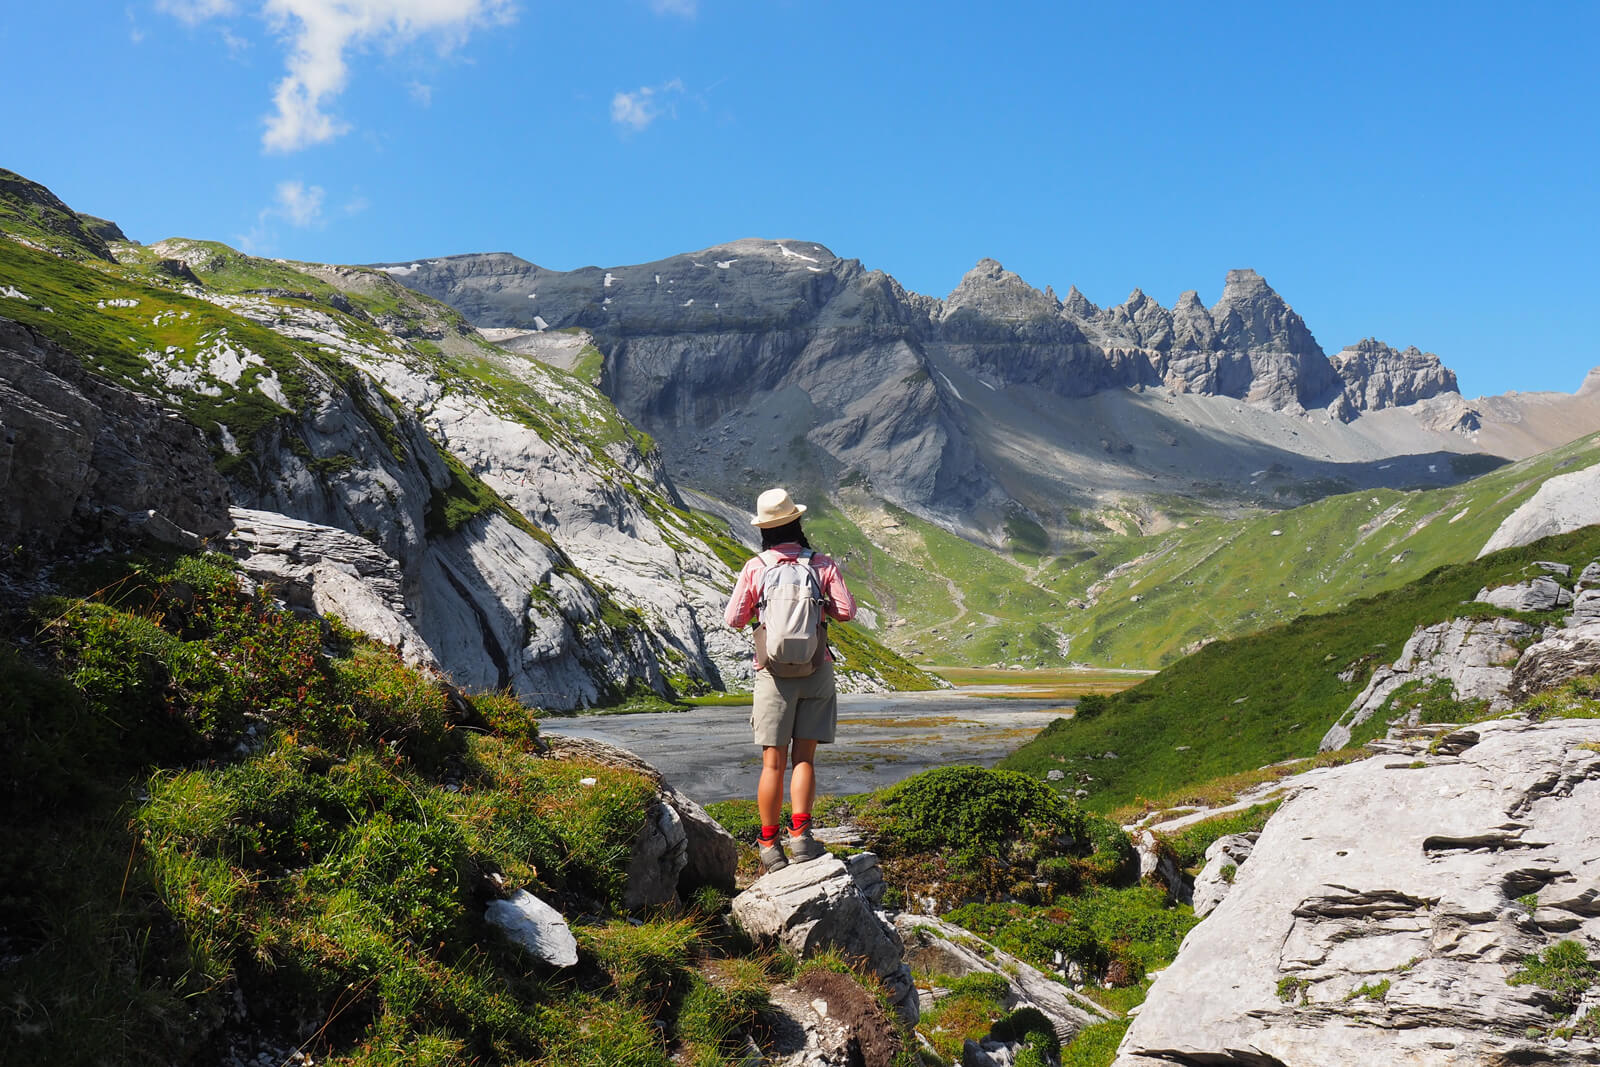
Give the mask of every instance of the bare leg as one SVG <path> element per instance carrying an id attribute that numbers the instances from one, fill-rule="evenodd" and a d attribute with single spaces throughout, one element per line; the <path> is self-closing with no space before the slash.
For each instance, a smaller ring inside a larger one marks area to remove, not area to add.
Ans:
<path id="1" fill-rule="evenodd" d="M 775 826 L 780 824 L 783 792 L 783 780 L 786 764 L 786 753 L 782 747 L 769 746 L 763 748 L 763 765 L 758 785 L 757 798 L 759 816 L 762 826 Z"/>
<path id="2" fill-rule="evenodd" d="M 791 808 L 794 813 L 811 813 L 815 797 L 814 755 L 818 744 L 817 740 L 794 738 L 792 742 L 791 753 L 793 767 L 790 784 Z"/>

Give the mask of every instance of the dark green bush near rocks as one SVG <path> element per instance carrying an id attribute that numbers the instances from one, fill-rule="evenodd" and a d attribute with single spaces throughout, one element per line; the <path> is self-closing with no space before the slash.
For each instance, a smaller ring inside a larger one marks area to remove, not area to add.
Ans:
<path id="1" fill-rule="evenodd" d="M 945 903 L 1012 898 L 1043 902 L 1093 886 L 1125 883 L 1137 875 L 1137 857 L 1126 834 L 1109 820 L 1085 814 L 1071 801 L 1022 774 L 955 765 L 923 772 L 876 794 L 861 804 L 856 817 L 868 834 L 869 846 L 883 857 L 887 881 L 900 892 L 934 896 Z"/>
<path id="2" fill-rule="evenodd" d="M 922 772 L 882 791 L 863 815 L 874 832 L 874 845 L 885 855 L 899 855 L 952 847 L 973 855 L 1005 856 L 1020 846 L 1059 839 L 1076 840 L 1084 833 L 1084 817 L 1076 806 L 1034 780 L 1020 774 L 968 766 L 950 766 Z"/>

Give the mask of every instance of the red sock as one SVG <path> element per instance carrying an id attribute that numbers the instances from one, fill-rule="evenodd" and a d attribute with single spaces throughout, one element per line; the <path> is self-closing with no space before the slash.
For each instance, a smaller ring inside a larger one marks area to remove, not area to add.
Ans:
<path id="1" fill-rule="evenodd" d="M 776 825 L 762 825 L 760 829 L 760 839 L 762 843 L 767 844 L 772 842 L 777 838 L 779 827 Z"/>
<path id="2" fill-rule="evenodd" d="M 791 817 L 791 831 L 795 834 L 800 834 L 804 832 L 809 828 L 812 818 L 811 814 L 807 813 L 794 813 Z"/>

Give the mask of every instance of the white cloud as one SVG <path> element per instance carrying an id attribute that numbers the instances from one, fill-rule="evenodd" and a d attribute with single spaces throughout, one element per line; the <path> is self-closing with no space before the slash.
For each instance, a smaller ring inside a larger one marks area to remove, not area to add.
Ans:
<path id="1" fill-rule="evenodd" d="M 649 5 L 652 11 L 659 15 L 674 15 L 687 18 L 692 18 L 697 14 L 698 0 L 649 0 Z"/>
<path id="2" fill-rule="evenodd" d="M 632 92 L 617 92 L 611 101 L 611 117 L 613 122 L 636 131 L 642 131 L 662 116 L 676 117 L 676 100 L 684 93 L 684 86 L 680 79 L 676 78 L 658 87 L 642 87 Z"/>
<path id="3" fill-rule="evenodd" d="M 274 205 L 264 210 L 263 215 L 271 214 L 284 219 L 294 226 L 304 228 L 312 225 L 320 220 L 325 193 L 323 188 L 315 185 L 308 187 L 298 180 L 281 181 L 276 188 L 276 200 Z"/>
<path id="4" fill-rule="evenodd" d="M 276 184 L 274 202 L 259 210 L 255 223 L 247 233 L 236 235 L 235 240 L 241 250 L 249 254 L 260 255 L 268 254 L 275 245 L 277 237 L 275 222 L 285 222 L 297 229 L 323 225 L 322 211 L 326 196 L 324 188 L 315 184 L 308 186 L 300 180 L 285 180 Z M 359 200 L 359 206 L 354 202 L 344 208 L 345 214 L 354 214 L 366 207 L 365 200 Z"/>
<path id="5" fill-rule="evenodd" d="M 232 0 L 157 0 L 156 9 L 174 16 L 184 22 L 192 25 L 214 17 L 232 15 L 235 11 L 235 6 Z"/>
<path id="6" fill-rule="evenodd" d="M 425 108 L 431 106 L 433 89 L 431 85 L 417 81 L 412 81 L 408 87 L 408 91 L 413 100 Z"/>
<path id="7" fill-rule="evenodd" d="M 266 116 L 262 144 L 268 152 L 292 152 L 337 138 L 351 126 L 328 111 L 328 106 L 345 88 L 349 79 L 347 56 L 352 49 L 373 46 L 393 51 L 421 37 L 434 37 L 445 52 L 459 46 L 480 26 L 511 21 L 515 14 L 514 0 L 261 0 L 260 9 L 287 47 L 286 72 L 273 91 L 273 111 Z M 236 0 L 156 0 L 159 8 L 191 24 L 236 13 Z"/>

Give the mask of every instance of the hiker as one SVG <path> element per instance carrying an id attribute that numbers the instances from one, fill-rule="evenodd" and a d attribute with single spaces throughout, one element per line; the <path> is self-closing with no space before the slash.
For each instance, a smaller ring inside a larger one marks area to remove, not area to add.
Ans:
<path id="1" fill-rule="evenodd" d="M 758 617 L 752 715 L 754 742 L 763 748 L 763 764 L 756 795 L 760 819 L 760 859 L 765 874 L 788 866 L 779 830 L 786 763 L 793 764 L 790 783 L 791 819 L 788 835 L 789 852 L 797 863 L 819 858 L 825 849 L 811 834 L 811 815 L 816 789 L 813 763 L 817 744 L 833 742 L 838 708 L 832 657 L 826 641 L 826 618 L 848 621 L 855 615 L 855 605 L 837 564 L 827 556 L 813 552 L 800 524 L 806 506 L 794 503 L 786 489 L 774 488 L 760 494 L 751 524 L 761 529 L 762 552 L 744 564 L 724 614 L 727 625 L 739 629 Z"/>

